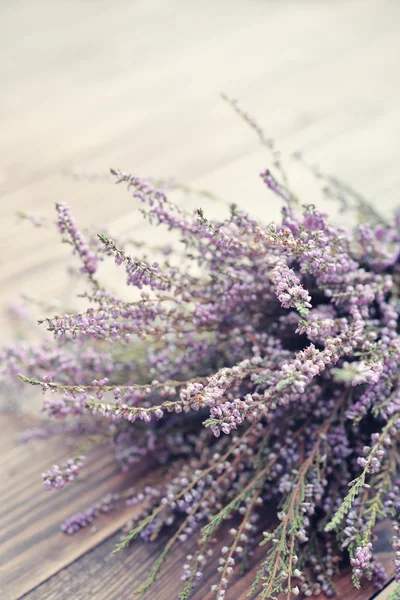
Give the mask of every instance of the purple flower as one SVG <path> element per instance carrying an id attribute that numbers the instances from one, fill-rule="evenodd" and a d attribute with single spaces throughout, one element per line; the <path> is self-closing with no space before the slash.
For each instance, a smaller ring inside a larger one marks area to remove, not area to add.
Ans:
<path id="1" fill-rule="evenodd" d="M 43 482 L 46 490 L 57 489 L 63 488 L 68 483 L 73 482 L 83 467 L 84 456 L 80 456 L 77 458 L 68 459 L 66 463 L 63 466 L 53 465 L 49 471 L 42 473 Z"/>

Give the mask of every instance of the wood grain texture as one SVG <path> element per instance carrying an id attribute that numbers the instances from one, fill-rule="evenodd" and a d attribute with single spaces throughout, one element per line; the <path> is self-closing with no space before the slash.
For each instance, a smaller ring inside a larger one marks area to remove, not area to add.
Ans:
<path id="1" fill-rule="evenodd" d="M 33 322 L 20 327 L 7 311 L 8 304 L 23 293 L 63 308 L 80 305 L 75 298 L 83 283 L 73 283 L 64 272 L 70 256 L 53 229 L 34 230 L 27 224 L 16 225 L 15 211 L 20 210 L 54 218 L 54 201 L 68 201 L 81 225 L 99 227 L 105 223 L 113 234 L 131 231 L 138 239 L 152 240 L 155 233 L 142 223 L 132 199 L 123 189 L 115 190 L 103 175 L 111 165 L 142 175 L 173 176 L 198 188 L 206 188 L 267 220 L 278 217 L 280 206 L 259 181 L 258 173 L 271 162 L 252 134 L 219 98 L 221 90 L 239 99 L 277 141 L 285 157 L 299 148 L 313 161 L 349 181 L 385 212 L 398 203 L 400 106 L 400 5 L 398 0 L 254 0 L 185 2 L 181 0 L 95 0 L 17 0 L 0 3 L 0 217 L 3 231 L 0 240 L 0 340 L 13 339 L 16 328 L 21 335 L 37 337 Z M 65 443 L 56 440 L 27 447 L 15 445 L 13 434 L 34 421 L 27 415 L 19 419 L 2 416 L 1 536 L 6 557 L 1 566 L 1 600 L 14 600 L 27 592 L 30 599 L 130 598 L 133 586 L 146 572 L 158 547 L 139 546 L 126 553 L 119 563 L 109 553 L 115 540 L 110 538 L 128 515 L 102 521 L 98 531 L 66 539 L 58 530 L 59 522 L 108 491 L 127 484 L 105 452 L 92 459 L 92 474 L 80 484 L 57 494 L 44 494 L 37 474 L 65 454 Z M 174 596 L 186 547 L 179 549 L 148 599 L 168 600 Z M 310 177 L 290 163 L 289 177 L 305 201 L 316 201 L 316 189 Z M 369 599 L 372 590 L 351 591 L 349 577 L 340 582 L 342 599 Z M 200 201 L 209 214 L 221 216 L 225 204 Z M 248 581 L 244 578 L 235 585 L 228 600 L 239 600 Z M 208 599 L 210 571 L 195 600 Z M 65 172 L 97 174 L 94 181 L 73 178 Z M 115 272 L 112 263 L 102 265 L 102 277 L 109 278 Z M 167 239 L 167 233 L 157 229 L 157 242 Z M 43 316 L 43 309 L 33 307 L 33 316 Z M 24 412 L 36 411 L 36 400 Z"/>
<path id="2" fill-rule="evenodd" d="M 144 581 L 149 570 L 166 542 L 165 538 L 154 544 L 139 543 L 118 556 L 112 554 L 112 550 L 119 536 L 113 536 L 77 561 L 24 597 L 24 600 L 57 600 L 61 598 L 74 598 L 74 600 L 85 600 L 92 597 L 98 600 L 128 600 L 134 597 L 133 591 Z M 180 576 L 186 555 L 195 548 L 186 543 L 179 545 L 165 565 L 166 571 L 146 594 L 142 595 L 143 600 L 164 600 L 175 599 L 181 588 Z M 348 573 L 337 579 L 339 598 L 346 600 L 365 600 L 372 597 L 376 591 L 371 585 L 365 585 L 361 590 L 355 590 Z M 204 571 L 204 581 L 193 595 L 193 600 L 215 600 L 215 594 L 210 593 L 210 586 L 218 581 L 216 570 L 218 566 L 218 556 Z M 254 566 L 244 577 L 235 578 L 227 594 L 227 600 L 238 600 L 245 599 L 257 570 Z M 381 530 L 381 534 L 378 547 L 382 550 L 378 555 L 383 565 L 390 568 L 391 557 L 389 552 L 390 544 L 385 531 Z M 328 600 L 322 594 L 319 600 Z M 220 545 L 224 544 L 222 538 Z"/>
<path id="3" fill-rule="evenodd" d="M 142 464 L 129 475 L 121 475 L 117 470 L 112 456 L 102 450 L 89 454 L 85 472 L 74 484 L 58 492 L 44 492 L 38 474 L 67 455 L 69 449 L 59 440 L 31 442 L 25 445 L 16 441 L 17 433 L 35 425 L 35 418 L 2 415 L 1 422 L 3 432 L 1 450 L 2 461 L 0 473 L 2 484 L 0 499 L 0 543 L 2 551 L 2 562 L 0 568 L 1 600 L 13 600 L 23 597 L 27 600 L 85 600 L 92 597 L 98 600 L 127 600 L 132 598 L 133 590 L 146 579 L 147 574 L 166 541 L 165 535 L 156 543 L 146 544 L 139 541 L 117 556 L 111 553 L 121 534 L 116 533 L 127 520 L 137 514 L 138 508 L 127 508 L 120 512 L 102 516 L 95 521 L 95 529 L 88 527 L 73 536 L 67 536 L 60 531 L 60 523 L 71 515 L 85 508 L 108 492 L 121 490 L 134 485 L 142 484 L 149 479 L 149 464 Z M 164 571 L 149 592 L 142 596 L 144 600 L 168 600 L 176 597 L 180 589 L 181 570 L 187 554 L 193 551 L 194 545 L 190 543 L 178 544 L 167 560 Z M 205 571 L 203 583 L 195 593 L 193 600 L 213 600 L 209 587 L 216 580 L 219 551 L 226 539 L 223 531 L 218 542 L 215 558 Z M 343 573 L 337 580 L 340 597 L 349 600 L 364 600 L 372 596 L 373 588 L 367 585 L 358 591 L 353 588 L 349 574 Z M 390 571 L 392 567 L 392 556 L 390 550 L 390 528 L 381 523 L 376 547 L 380 561 Z M 257 569 L 253 566 L 245 577 L 235 579 L 226 600 L 244 599 Z M 157 481 L 157 471 L 150 476 L 150 481 Z M 257 549 L 255 558 L 262 554 L 262 549 Z"/>
<path id="4" fill-rule="evenodd" d="M 396 584 L 393 580 L 392 582 L 388 584 L 382 592 L 377 596 L 376 600 L 389 600 L 390 596 L 394 591 L 396 587 Z"/>
<path id="5" fill-rule="evenodd" d="M 397 202 L 399 172 L 397 168 L 400 89 L 398 81 L 400 4 L 395 0 L 250 0 L 185 3 L 181 0 L 121 0 L 111 3 L 105 0 L 37 1 L 22 0 L 0 4 L 0 27 L 2 51 L 0 58 L 0 216 L 3 228 L 0 243 L 0 302 L 3 306 L 21 293 L 71 301 L 73 289 L 66 296 L 64 269 L 69 254 L 54 230 L 36 231 L 26 224 L 16 227 L 15 210 L 34 212 L 53 218 L 55 201 L 68 201 L 82 226 L 106 224 L 116 233 L 132 224 L 143 224 L 128 193 L 112 189 L 105 181 L 77 183 L 64 175 L 65 170 L 105 173 L 112 165 L 141 175 L 173 176 L 198 187 L 205 187 L 267 219 L 278 217 L 279 203 L 266 192 L 257 174 L 271 162 L 253 135 L 218 97 L 221 91 L 239 98 L 278 142 L 285 155 L 302 148 L 310 158 L 349 181 L 385 209 Z M 293 168 L 292 178 L 307 199 L 313 199 L 309 179 Z M 3 312 L 1 323 L 3 338 L 13 335 L 8 318 Z M 134 235 L 150 238 L 153 234 L 144 225 Z"/>
<path id="6" fill-rule="evenodd" d="M 2 436 L 0 474 L 2 483 L 0 493 L 0 542 L 2 559 L 0 566 L 0 600 L 14 600 L 29 591 L 120 529 L 126 521 L 139 511 L 134 507 L 128 508 L 109 516 L 100 517 L 93 532 L 89 526 L 80 536 L 67 536 L 60 531 L 60 525 L 68 517 L 86 508 L 106 494 L 126 489 L 149 475 L 149 465 L 143 464 L 128 476 L 121 474 L 108 447 L 88 455 L 85 471 L 74 484 L 56 492 L 45 492 L 41 482 L 40 473 L 47 470 L 53 464 L 66 459 L 72 449 L 62 440 L 32 441 L 24 445 L 17 441 L 17 434 L 35 425 L 35 419 L 27 416 L 1 415 L 1 426 Z"/>

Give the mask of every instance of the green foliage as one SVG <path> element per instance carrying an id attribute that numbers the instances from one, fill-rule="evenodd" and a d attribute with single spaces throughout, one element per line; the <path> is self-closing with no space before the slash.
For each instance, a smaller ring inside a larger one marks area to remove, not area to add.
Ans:
<path id="1" fill-rule="evenodd" d="M 140 534 L 147 526 L 151 524 L 158 515 L 164 508 L 164 506 L 161 506 L 156 509 L 148 516 L 141 521 L 139 525 L 130 531 L 115 547 L 113 553 L 116 553 L 128 547 L 130 543 L 140 535 Z"/>
<path id="2" fill-rule="evenodd" d="M 350 510 L 354 501 L 365 482 L 365 471 L 359 477 L 351 482 L 352 486 L 349 492 L 345 498 L 342 504 L 335 514 L 331 520 L 325 527 L 326 532 L 332 531 L 340 526 L 341 522 L 346 515 Z"/>
<path id="3" fill-rule="evenodd" d="M 390 594 L 388 598 L 388 600 L 400 600 L 400 582 L 398 582 L 395 588 Z"/>
<path id="4" fill-rule="evenodd" d="M 180 593 L 178 595 L 178 600 L 189 600 L 192 591 L 193 585 L 192 581 L 190 580 L 185 583 L 184 587 Z"/>

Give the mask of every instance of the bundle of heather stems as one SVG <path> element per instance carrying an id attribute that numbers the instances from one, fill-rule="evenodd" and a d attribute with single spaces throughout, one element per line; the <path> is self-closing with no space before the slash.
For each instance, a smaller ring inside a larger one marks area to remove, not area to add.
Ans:
<path id="1" fill-rule="evenodd" d="M 182 243 L 158 249 L 158 263 L 137 256 L 137 246 L 108 232 L 82 234 L 65 204 L 56 204 L 58 229 L 80 262 L 80 277 L 86 277 L 86 310 L 42 319 L 40 324 L 53 334 L 36 344 L 18 344 L 2 349 L 2 386 L 25 382 L 42 389 L 47 424 L 26 434 L 25 438 L 76 434 L 77 452 L 63 464 L 51 466 L 43 476 L 46 490 L 57 490 L 85 475 L 84 447 L 109 443 L 126 477 L 139 461 L 162 466 L 157 482 L 103 497 L 61 525 L 67 535 L 91 526 L 97 516 L 126 505 L 141 505 L 140 517 L 125 532 L 116 549 L 123 550 L 137 538 L 151 541 L 166 533 L 169 540 L 138 592 L 146 592 L 159 574 L 168 555 L 190 538 L 195 548 L 183 564 L 180 600 L 192 597 L 208 563 L 216 560 L 218 579 L 211 589 L 216 600 L 229 599 L 229 584 L 249 565 L 258 564 L 249 595 L 257 598 L 335 596 L 334 578 L 340 569 L 350 566 L 355 587 L 370 579 L 380 588 L 388 577 L 374 555 L 375 525 L 385 518 L 393 525 L 394 574 L 400 579 L 400 505 L 398 473 L 400 416 L 399 368 L 400 212 L 385 219 L 362 203 L 359 196 L 333 178 L 326 178 L 326 193 L 363 210 L 368 220 L 351 228 L 335 226 L 314 206 L 301 206 L 287 186 L 267 170 L 261 177 L 283 204 L 281 223 L 262 224 L 233 204 L 224 221 L 212 221 L 199 209 L 192 215 L 167 199 L 166 193 L 153 184 L 117 170 L 111 174 L 142 202 L 142 212 L 151 223 L 178 232 Z M 112 259 L 126 273 L 126 295 L 119 298 L 98 276 L 99 262 Z"/>

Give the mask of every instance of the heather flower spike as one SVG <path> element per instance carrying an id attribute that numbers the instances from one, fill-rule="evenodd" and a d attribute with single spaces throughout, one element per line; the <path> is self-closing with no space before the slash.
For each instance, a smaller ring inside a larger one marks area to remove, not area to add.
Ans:
<path id="1" fill-rule="evenodd" d="M 78 456 L 80 457 L 68 459 L 66 463 L 61 467 L 57 465 L 53 465 L 50 470 L 42 474 L 44 485 L 47 490 L 63 488 L 65 484 L 73 481 L 82 469 L 83 465 L 84 456 Z"/>
<path id="2" fill-rule="evenodd" d="M 279 153 L 257 124 L 232 101 L 227 101 L 252 128 L 272 155 L 273 171 L 263 171 L 262 180 L 283 204 L 281 223 L 262 223 L 234 205 L 223 220 L 215 220 L 200 208 L 193 214 L 170 202 L 167 193 L 153 183 L 115 169 L 110 173 L 131 195 L 151 224 L 177 232 L 182 241 L 180 251 L 155 249 L 152 257 L 140 255 L 140 246 L 107 232 L 82 234 L 65 204 L 56 203 L 56 226 L 80 263 L 80 275 L 87 278 L 84 310 L 44 316 L 39 323 L 45 335 L 43 342 L 10 345 L 1 349 L 0 385 L 11 395 L 21 383 L 35 386 L 44 394 L 43 410 L 49 421 L 26 433 L 25 440 L 63 433 L 77 439 L 75 457 L 42 473 L 45 489 L 59 489 L 85 475 L 80 449 L 92 452 L 95 444 L 108 444 L 123 472 L 133 469 L 138 462 L 164 466 L 162 478 L 128 493 L 106 495 L 65 522 L 61 528 L 69 535 L 91 524 L 100 515 L 112 513 L 125 504 L 142 506 L 142 514 L 125 532 L 116 550 L 125 549 L 136 537 L 151 542 L 166 530 L 170 538 L 139 590 L 146 591 L 159 574 L 170 551 L 190 538 L 193 548 L 182 567 L 180 600 L 188 600 L 211 560 L 218 562 L 211 589 L 215 600 L 227 599 L 232 578 L 253 563 L 255 546 L 262 547 L 251 591 L 259 598 L 329 596 L 335 594 L 334 577 L 341 565 L 351 565 L 355 586 L 368 579 L 381 587 L 387 576 L 376 559 L 374 530 L 378 521 L 389 518 L 393 524 L 394 572 L 400 582 L 400 480 L 398 476 L 400 415 L 399 359 L 400 212 L 384 222 L 351 190 L 333 178 L 325 178 L 333 196 L 371 216 L 371 222 L 344 229 L 333 224 L 325 213 L 310 205 L 300 209 L 281 164 Z M 113 283 L 99 280 L 99 261 L 110 260 L 126 271 L 126 292 L 120 296 L 112 292 Z M 222 550 L 214 541 L 224 534 Z"/>

